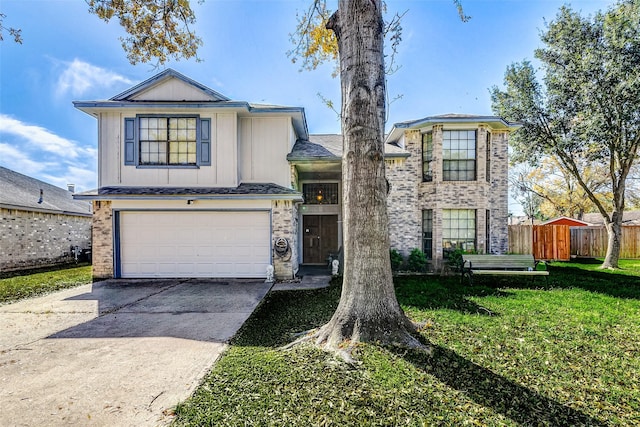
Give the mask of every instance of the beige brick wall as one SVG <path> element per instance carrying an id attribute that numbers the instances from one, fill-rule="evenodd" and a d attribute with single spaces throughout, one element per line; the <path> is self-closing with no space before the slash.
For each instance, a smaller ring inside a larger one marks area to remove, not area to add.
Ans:
<path id="1" fill-rule="evenodd" d="M 299 256 L 298 251 L 298 212 L 297 205 L 291 201 L 281 200 L 276 200 L 272 202 L 272 245 L 279 238 L 284 238 L 288 240 L 290 251 L 285 257 L 279 257 L 272 248 L 272 256 L 274 268 L 275 278 L 279 280 L 287 280 L 292 279 L 298 270 L 298 260 Z"/>
<path id="2" fill-rule="evenodd" d="M 71 250 L 71 246 L 77 246 L 81 249 L 91 249 L 91 217 L 0 208 L 0 272 L 42 267 L 74 262 L 75 258 Z"/>
<path id="3" fill-rule="evenodd" d="M 93 246 L 92 250 L 93 280 L 100 280 L 114 277 L 113 225 L 111 203 L 110 201 L 93 201 L 93 225 L 92 232 Z"/>
<path id="4" fill-rule="evenodd" d="M 507 220 L 508 216 L 508 161 L 507 154 L 508 132 L 498 132 L 494 131 L 490 133 L 490 182 L 487 181 L 486 135 L 489 130 L 483 126 L 477 127 L 477 160 L 476 165 L 477 181 L 442 181 L 442 143 L 443 127 L 439 125 L 433 127 L 434 160 L 432 164 L 433 172 L 433 182 L 422 182 L 422 133 L 418 130 L 405 131 L 404 139 L 405 149 L 410 153 L 410 157 L 405 159 L 390 159 L 386 161 L 386 172 L 391 188 L 388 198 L 388 208 L 390 220 L 390 234 L 391 246 L 407 256 L 413 248 L 422 248 L 422 210 L 433 209 L 433 261 L 430 267 L 435 270 L 440 268 L 443 256 L 442 237 L 442 210 L 447 209 L 475 209 L 477 213 L 476 218 L 476 246 L 479 252 L 504 253 L 508 250 Z M 486 247 L 486 210 L 491 212 L 489 248 Z"/>

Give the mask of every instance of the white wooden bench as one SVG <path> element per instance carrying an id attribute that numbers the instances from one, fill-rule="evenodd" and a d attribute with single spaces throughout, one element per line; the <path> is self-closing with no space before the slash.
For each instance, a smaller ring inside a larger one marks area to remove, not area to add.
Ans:
<path id="1" fill-rule="evenodd" d="M 532 255 L 472 255 L 462 254 L 462 269 L 461 282 L 466 275 L 471 286 L 473 282 L 474 275 L 493 275 L 497 276 L 508 275 L 535 276 L 548 276 L 549 272 L 545 270 L 536 270 L 537 264 Z"/>

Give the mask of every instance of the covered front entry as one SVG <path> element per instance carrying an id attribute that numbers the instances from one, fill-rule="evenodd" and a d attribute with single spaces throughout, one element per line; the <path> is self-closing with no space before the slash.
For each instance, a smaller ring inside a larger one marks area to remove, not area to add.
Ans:
<path id="1" fill-rule="evenodd" d="M 230 277 L 241 278 L 258 278 L 266 276 L 266 268 L 271 263 L 270 236 L 270 215 L 267 211 L 120 211 L 117 216 L 119 242 L 117 246 L 116 276 L 124 278 Z"/>
<path id="2" fill-rule="evenodd" d="M 338 252 L 339 248 L 338 237 L 338 215 L 303 215 L 303 263 L 308 264 L 319 264 L 326 263 L 328 258 L 329 254 Z"/>

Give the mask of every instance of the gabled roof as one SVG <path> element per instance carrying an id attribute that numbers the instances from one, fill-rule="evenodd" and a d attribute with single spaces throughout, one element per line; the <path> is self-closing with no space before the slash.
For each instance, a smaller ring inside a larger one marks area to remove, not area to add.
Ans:
<path id="1" fill-rule="evenodd" d="M 219 93 L 191 79 L 172 69 L 168 69 L 107 100 L 79 101 L 73 101 L 74 107 L 86 113 L 95 117 L 102 111 L 114 109 L 138 110 L 142 108 L 146 110 L 153 110 L 164 113 L 179 109 L 182 113 L 186 109 L 190 109 L 195 112 L 199 109 L 222 109 L 235 112 L 241 115 L 280 115 L 290 117 L 297 136 L 304 139 L 308 138 L 308 131 L 304 108 L 300 107 L 284 106 L 261 104 L 255 104 L 244 101 L 234 101 Z M 179 91 L 173 91 L 172 95 L 168 96 L 160 89 L 163 84 L 170 84 L 171 79 L 177 79 L 181 86 Z"/>
<path id="2" fill-rule="evenodd" d="M 591 224 L 585 221 L 580 220 L 564 216 L 560 216 L 541 223 L 541 225 L 547 225 L 560 224 L 574 226 L 590 226 Z"/>
<path id="3" fill-rule="evenodd" d="M 193 80 L 174 70 L 169 68 L 158 74 L 109 99 L 112 101 L 124 101 L 133 100 L 135 96 L 146 91 L 151 88 L 164 82 L 172 78 L 175 78 L 191 86 L 192 86 L 210 96 L 212 101 L 230 101 L 230 99 L 200 83 Z"/>
<path id="4" fill-rule="evenodd" d="M 405 130 L 415 129 L 419 129 L 427 126 L 439 124 L 455 124 L 478 123 L 484 123 L 493 129 L 501 129 L 513 131 L 517 129 L 521 126 L 516 123 L 511 123 L 499 117 L 495 116 L 474 115 L 449 113 L 450 114 L 439 115 L 426 117 L 419 119 L 400 122 L 394 124 L 387 137 L 386 142 L 393 142 L 398 140 L 403 135 Z"/>
<path id="5" fill-rule="evenodd" d="M 91 216 L 91 204 L 84 201 L 74 200 L 71 192 L 36 179 L 0 166 L 0 208 L 12 209 L 61 214 L 67 214 L 87 216 Z M 40 199 L 40 191 L 42 191 L 42 199 Z"/>

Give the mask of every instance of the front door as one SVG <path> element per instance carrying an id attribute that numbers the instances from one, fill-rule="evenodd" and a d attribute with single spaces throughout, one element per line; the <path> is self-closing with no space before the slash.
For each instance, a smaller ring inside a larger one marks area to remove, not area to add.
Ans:
<path id="1" fill-rule="evenodd" d="M 338 215 L 303 215 L 303 234 L 304 238 L 303 245 L 303 263 L 308 264 L 323 264 L 327 262 L 329 254 L 338 252 Z"/>

